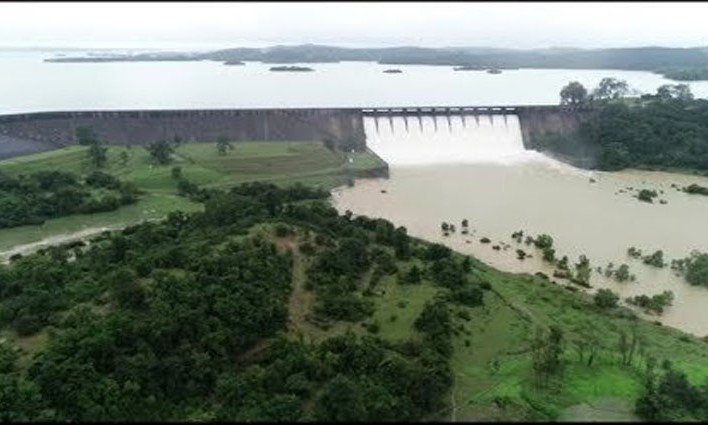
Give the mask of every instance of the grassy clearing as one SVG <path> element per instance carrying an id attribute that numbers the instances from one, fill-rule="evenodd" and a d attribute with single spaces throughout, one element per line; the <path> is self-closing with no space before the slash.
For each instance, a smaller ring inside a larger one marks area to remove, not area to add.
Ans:
<path id="1" fill-rule="evenodd" d="M 352 163 L 348 162 L 344 154 L 327 150 L 321 142 L 241 142 L 232 144 L 233 149 L 223 156 L 219 155 L 215 143 L 189 143 L 178 146 L 171 165 L 159 166 L 152 163 L 146 150 L 138 146 L 109 146 L 106 171 L 124 180 L 131 181 L 144 190 L 174 192 L 177 183 L 171 176 L 172 166 L 180 166 L 184 177 L 197 184 L 213 187 L 227 186 L 244 182 L 258 180 L 288 183 L 304 180 L 321 180 L 323 186 L 328 187 L 345 183 L 351 172 L 379 167 L 383 165 L 376 156 L 367 152 L 351 154 Z M 72 146 L 59 150 L 0 161 L 0 170 L 12 174 L 27 174 L 41 170 L 53 169 L 81 174 L 85 174 L 93 170 L 86 158 L 86 146 Z M 127 153 L 127 162 L 121 160 L 121 152 Z"/>
<path id="2" fill-rule="evenodd" d="M 479 267 L 498 295 L 487 297 L 485 307 L 474 312 L 470 336 L 461 335 L 457 337 L 452 364 L 456 380 L 453 393 L 458 409 L 446 417 L 464 421 L 484 419 L 529 420 L 630 420 L 634 418 L 633 411 L 634 402 L 641 390 L 646 358 L 651 355 L 661 361 L 668 358 L 675 367 L 685 372 L 694 384 L 702 383 L 708 376 L 708 343 L 698 338 L 642 320 L 633 320 L 597 310 L 587 295 L 575 293 L 537 277 L 504 273 L 478 263 Z M 563 328 L 566 341 L 565 348 L 566 370 L 560 391 L 552 393 L 536 389 L 532 383 L 530 352 L 518 353 L 528 347 L 535 327 L 556 324 Z M 620 366 L 619 330 L 630 331 L 634 325 L 645 342 L 632 366 Z M 600 350 L 593 365 L 589 367 L 580 362 L 572 342 L 582 337 L 580 332 L 594 331 L 599 339 Z M 463 339 L 471 340 L 470 348 L 465 346 Z"/>
<path id="3" fill-rule="evenodd" d="M 400 285 L 395 276 L 385 276 L 379 283 L 376 290 L 375 304 L 376 310 L 373 316 L 373 321 L 379 323 L 380 327 L 379 335 L 386 339 L 402 341 L 411 337 L 415 332 L 413 323 L 420 314 L 426 301 L 433 299 L 438 290 L 431 282 L 424 281 L 419 284 Z"/>
<path id="4" fill-rule="evenodd" d="M 349 163 L 343 154 L 327 150 L 321 142 L 241 142 L 232 144 L 233 149 L 223 156 L 219 155 L 215 143 L 197 143 L 183 144 L 176 149 L 172 165 L 160 166 L 152 163 L 146 150 L 139 146 L 110 146 L 105 171 L 124 180 L 133 182 L 145 193 L 137 204 L 120 208 L 115 211 L 99 214 L 70 216 L 49 220 L 41 226 L 25 226 L 0 230 L 0 252 L 21 244 L 33 243 L 52 236 L 84 230 L 89 228 L 131 224 L 150 219 L 158 219 L 175 210 L 192 211 L 199 210 L 201 206 L 176 195 L 177 182 L 172 176 L 172 167 L 179 166 L 184 177 L 199 186 L 224 188 L 241 183 L 256 180 L 269 181 L 275 184 L 291 184 L 296 182 L 330 188 L 345 184 L 353 172 L 383 166 L 378 157 L 366 152 L 351 155 L 353 162 Z M 58 170 L 84 175 L 94 170 L 86 157 L 86 146 L 72 146 L 63 149 L 0 161 L 0 170 L 12 175 L 29 174 L 42 170 Z M 127 155 L 127 162 L 120 159 L 124 151 Z"/>

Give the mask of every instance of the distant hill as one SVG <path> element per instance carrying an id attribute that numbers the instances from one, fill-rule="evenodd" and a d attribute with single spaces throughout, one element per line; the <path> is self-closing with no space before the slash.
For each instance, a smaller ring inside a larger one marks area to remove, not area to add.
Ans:
<path id="1" fill-rule="evenodd" d="M 308 44 L 293 46 L 276 46 L 265 48 L 232 48 L 203 53 L 165 52 L 117 56 L 111 56 L 109 61 L 127 61 L 210 60 L 226 62 L 258 61 L 266 63 L 319 63 L 349 61 L 371 61 L 383 64 L 394 64 L 398 65 L 415 64 L 458 66 L 471 66 L 489 68 L 537 68 L 642 70 L 664 73 L 669 70 L 694 69 L 708 66 L 708 51 L 705 47 L 689 48 L 646 47 L 602 49 L 581 49 L 562 47 L 531 50 L 524 50 L 472 47 L 427 48 L 410 46 L 381 48 L 350 48 Z M 106 62 L 107 58 L 96 56 L 89 58 L 70 57 L 58 59 L 47 59 L 48 62 Z"/>

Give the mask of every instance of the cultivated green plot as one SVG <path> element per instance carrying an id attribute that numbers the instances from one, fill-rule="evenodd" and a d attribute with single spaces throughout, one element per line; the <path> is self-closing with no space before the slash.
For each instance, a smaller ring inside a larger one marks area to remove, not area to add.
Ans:
<path id="1" fill-rule="evenodd" d="M 238 142 L 224 155 L 219 154 L 216 143 L 189 143 L 178 146 L 169 165 L 159 165 L 152 161 L 147 150 L 140 146 L 109 146 L 107 165 L 102 170 L 123 180 L 135 183 L 144 193 L 136 204 L 106 213 L 70 216 L 49 220 L 40 226 L 26 226 L 0 230 L 0 253 L 20 244 L 34 243 L 53 236 L 73 233 L 96 227 L 127 225 L 149 219 L 158 219 L 175 210 L 192 211 L 199 210 L 201 206 L 176 195 L 177 181 L 172 174 L 173 167 L 179 167 L 184 178 L 197 185 L 204 187 L 226 188 L 244 182 L 259 180 L 288 185 L 296 182 L 330 188 L 345 184 L 356 173 L 385 165 L 374 155 L 368 152 L 353 154 L 351 164 L 343 153 L 328 150 L 321 142 Z M 13 175 L 29 174 L 44 170 L 55 170 L 85 175 L 95 169 L 87 158 L 87 146 L 72 146 L 62 149 L 0 161 L 0 171 Z"/>

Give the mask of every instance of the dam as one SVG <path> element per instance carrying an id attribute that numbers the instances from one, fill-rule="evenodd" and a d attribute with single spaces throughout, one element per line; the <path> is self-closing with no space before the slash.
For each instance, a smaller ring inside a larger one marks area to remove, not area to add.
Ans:
<path id="1" fill-rule="evenodd" d="M 367 137 L 367 146 L 389 164 L 402 165 L 477 162 L 509 159 L 525 151 L 518 115 L 458 115 L 448 116 L 422 115 L 417 117 L 408 116 L 364 117 L 364 129 Z"/>
<path id="2" fill-rule="evenodd" d="M 90 126 L 98 136 L 108 144 L 143 145 L 159 140 L 181 139 L 190 142 L 213 142 L 222 136 L 234 141 L 299 141 L 328 140 L 338 147 L 346 146 L 361 149 L 368 147 L 384 159 L 395 163 L 442 162 L 509 156 L 525 149 L 534 149 L 537 138 L 545 133 L 562 133 L 575 130 L 582 120 L 584 112 L 569 112 L 555 105 L 535 106 L 448 106 L 379 108 L 331 108 L 162 110 L 71 111 L 0 115 L 0 159 L 56 149 L 75 144 L 77 127 Z"/>

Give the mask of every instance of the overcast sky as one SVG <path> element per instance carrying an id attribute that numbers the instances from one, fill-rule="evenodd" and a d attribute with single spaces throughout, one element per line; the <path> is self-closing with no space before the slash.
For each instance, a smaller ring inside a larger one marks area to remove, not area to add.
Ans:
<path id="1" fill-rule="evenodd" d="M 675 47 L 708 46 L 708 3 L 365 3 L 71 3 L 4 3 L 0 4 L 0 46 L 42 46 L 180 48 L 203 49 L 227 47 L 309 43 L 369 47 L 397 45 L 442 46 L 481 46 L 514 48 L 565 47 L 619 47 L 656 45 Z"/>

